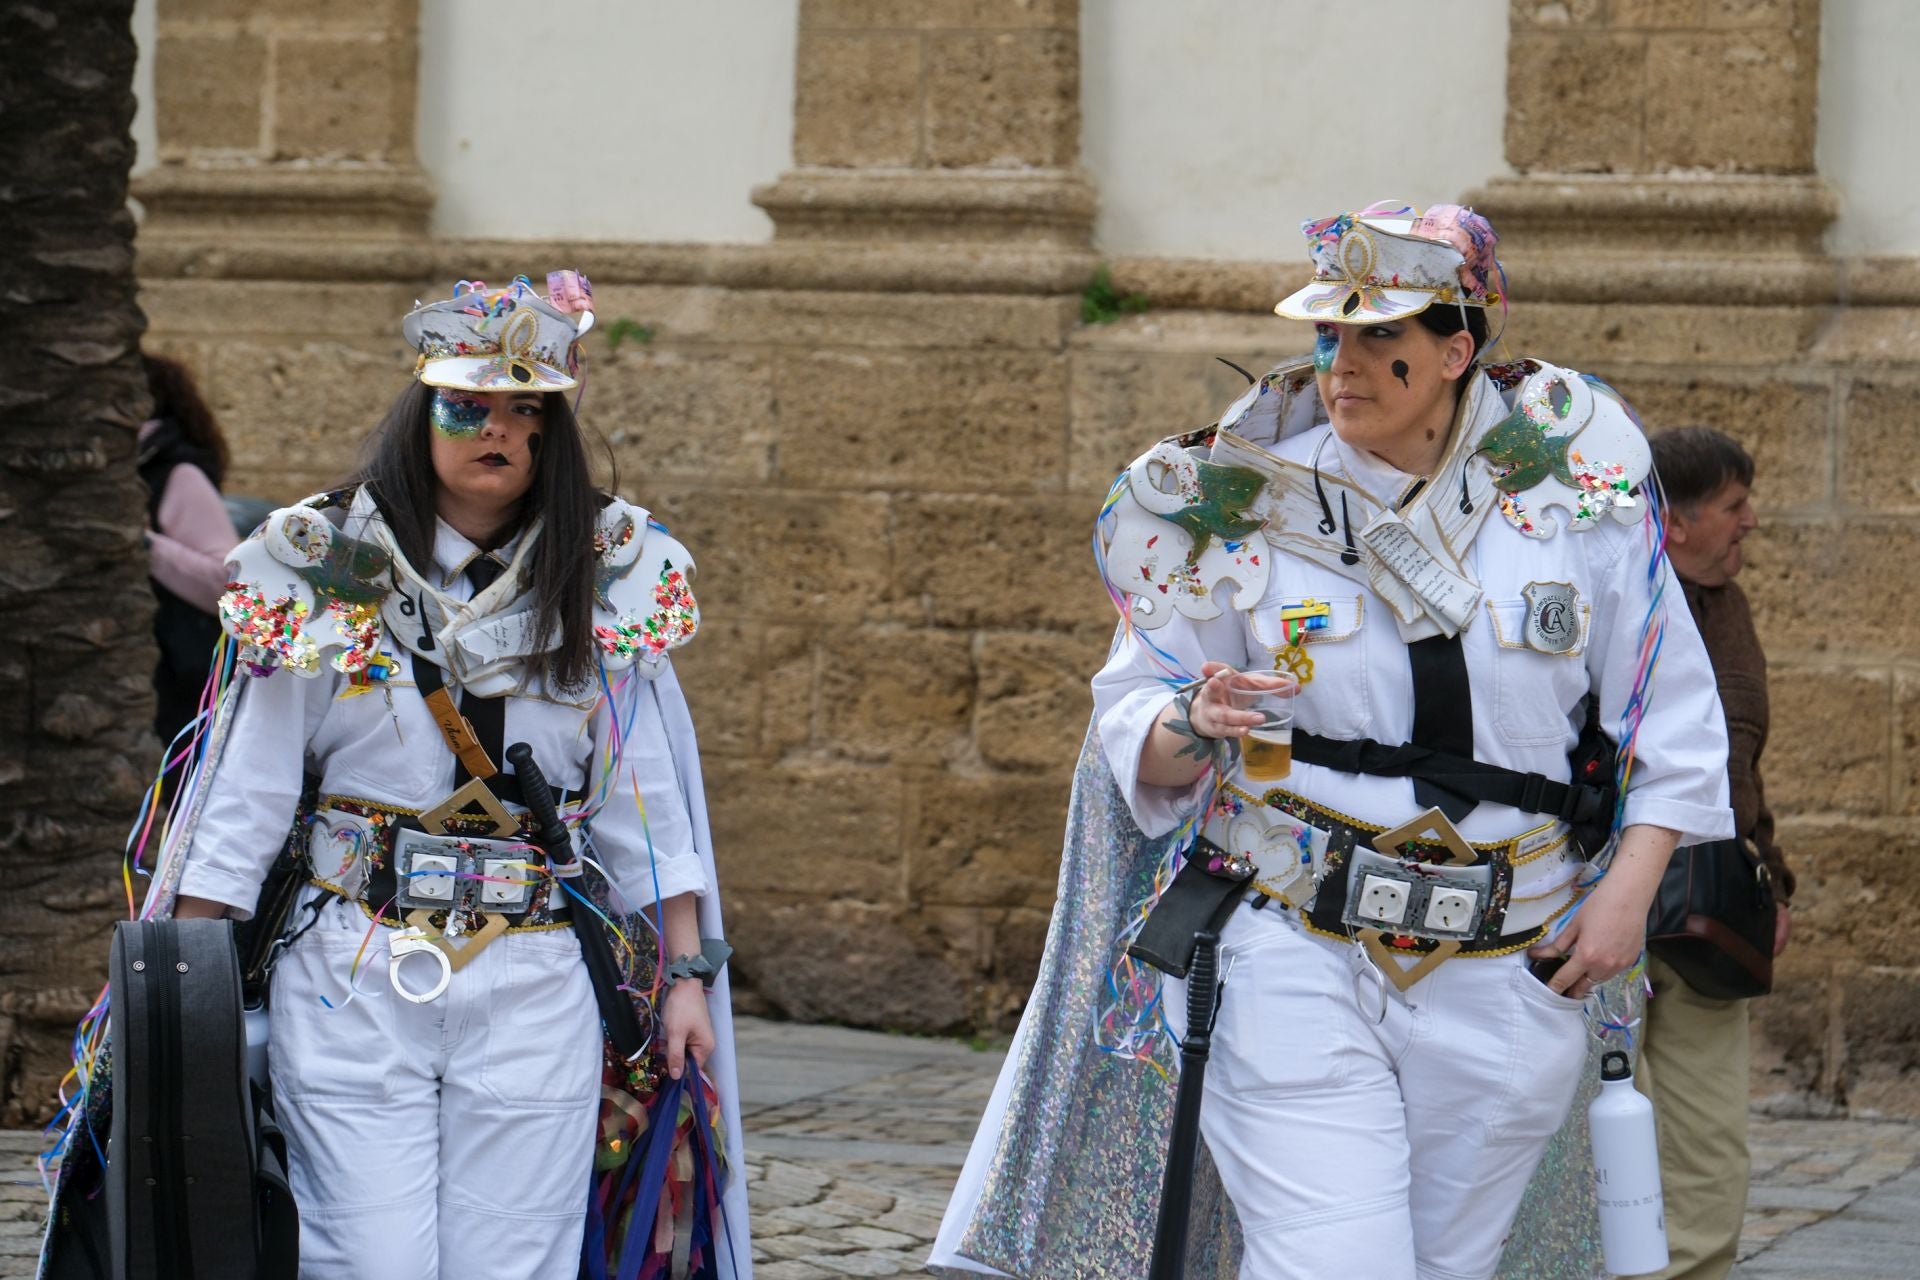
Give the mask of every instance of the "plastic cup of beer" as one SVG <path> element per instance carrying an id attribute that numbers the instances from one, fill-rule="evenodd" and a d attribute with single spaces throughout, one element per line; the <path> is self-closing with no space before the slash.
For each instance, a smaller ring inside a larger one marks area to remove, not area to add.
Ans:
<path id="1" fill-rule="evenodd" d="M 1242 742 L 1242 771 L 1250 781 L 1269 782 L 1288 777 L 1291 767 L 1295 697 L 1298 686 L 1290 680 L 1269 672 L 1242 672 L 1228 678 L 1228 694 L 1235 709 L 1257 711 L 1263 719 L 1251 728 Z"/>

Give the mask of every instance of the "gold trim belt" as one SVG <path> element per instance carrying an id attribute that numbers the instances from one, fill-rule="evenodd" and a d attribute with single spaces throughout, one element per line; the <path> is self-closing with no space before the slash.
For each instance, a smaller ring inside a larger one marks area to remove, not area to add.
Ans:
<path id="1" fill-rule="evenodd" d="M 1419 960 L 1411 970 L 1382 963 L 1381 969 L 1404 988 L 1451 956 L 1510 955 L 1535 943 L 1578 898 L 1577 871 L 1563 879 L 1549 871 L 1552 888 L 1515 897 L 1515 869 L 1558 852 L 1563 861 L 1574 856 L 1567 825 L 1554 819 L 1505 840 L 1467 842 L 1441 811 L 1433 808 L 1394 828 L 1368 822 L 1275 787 L 1257 795 L 1230 783 L 1224 790 L 1238 806 L 1224 826 L 1231 833 L 1245 811 L 1268 833 L 1266 843 L 1298 858 L 1261 855 L 1252 887 L 1284 905 L 1300 909 L 1302 922 L 1314 933 L 1340 940 L 1359 940 L 1379 962 L 1390 956 Z M 1361 894 L 1355 897 L 1350 879 L 1361 877 Z"/>

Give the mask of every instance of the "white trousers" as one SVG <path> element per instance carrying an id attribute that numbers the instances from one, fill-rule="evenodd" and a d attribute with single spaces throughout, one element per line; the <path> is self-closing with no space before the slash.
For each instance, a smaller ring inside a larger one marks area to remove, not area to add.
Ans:
<path id="1" fill-rule="evenodd" d="M 298 1203 L 302 1280 L 512 1280 L 572 1276 L 577 1273 L 600 1092 L 601 1031 L 586 972 L 571 930 L 504 935 L 455 975 L 446 993 L 424 1006 L 401 999 L 388 984 L 387 928 L 376 928 L 361 966 L 360 993 L 348 1003 L 348 973 L 369 921 L 358 907 L 335 901 L 281 959 L 272 979 L 270 1067 L 280 1121 L 288 1136 L 291 1185 Z M 406 976 L 415 988 L 426 987 L 429 961 L 409 957 Z"/>
<path id="2" fill-rule="evenodd" d="M 1311 936 L 1284 910 L 1240 908 L 1222 933 L 1221 963 L 1232 967 L 1216 1023 L 1202 1113 L 1202 1132 L 1244 1230 L 1245 1249 L 1240 1276 L 1257 1280 L 1322 1280 L 1346 1275 L 1378 1280 L 1482 1280 L 1493 1275 L 1524 1189 L 1548 1141 L 1566 1115 L 1587 1055 L 1581 1003 L 1556 996 L 1524 969 L 1524 956 L 1450 959 L 1402 994 L 1376 976 L 1357 946 Z M 1185 1012 L 1182 984 L 1169 984 L 1170 1009 Z"/>

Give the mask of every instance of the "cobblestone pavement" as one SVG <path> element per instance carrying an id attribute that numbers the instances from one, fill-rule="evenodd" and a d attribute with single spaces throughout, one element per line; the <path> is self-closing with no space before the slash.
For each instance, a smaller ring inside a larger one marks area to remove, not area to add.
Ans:
<path id="1" fill-rule="evenodd" d="M 739 1037 L 756 1275 L 763 1280 L 820 1280 L 918 1273 L 998 1068 L 1001 1055 L 952 1042 L 743 1019 Z M 1911 1280 L 1920 1267 L 1920 1123 L 1863 1119 L 1783 1119 L 1755 1113 L 1751 1138 L 1755 1172 L 1736 1280 Z M 39 1135 L 0 1131 L 0 1278 L 31 1276 L 45 1202 L 31 1164 Z"/>

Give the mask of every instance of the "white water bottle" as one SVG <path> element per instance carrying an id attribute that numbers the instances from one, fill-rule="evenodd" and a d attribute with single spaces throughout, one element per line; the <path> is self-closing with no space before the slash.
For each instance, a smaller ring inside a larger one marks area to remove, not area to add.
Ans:
<path id="1" fill-rule="evenodd" d="M 1600 1092 L 1589 1106 L 1589 1121 L 1603 1254 L 1607 1270 L 1621 1276 L 1645 1275 L 1663 1269 L 1669 1262 L 1654 1114 L 1651 1101 L 1635 1089 L 1627 1055 L 1619 1050 L 1603 1053 Z"/>

